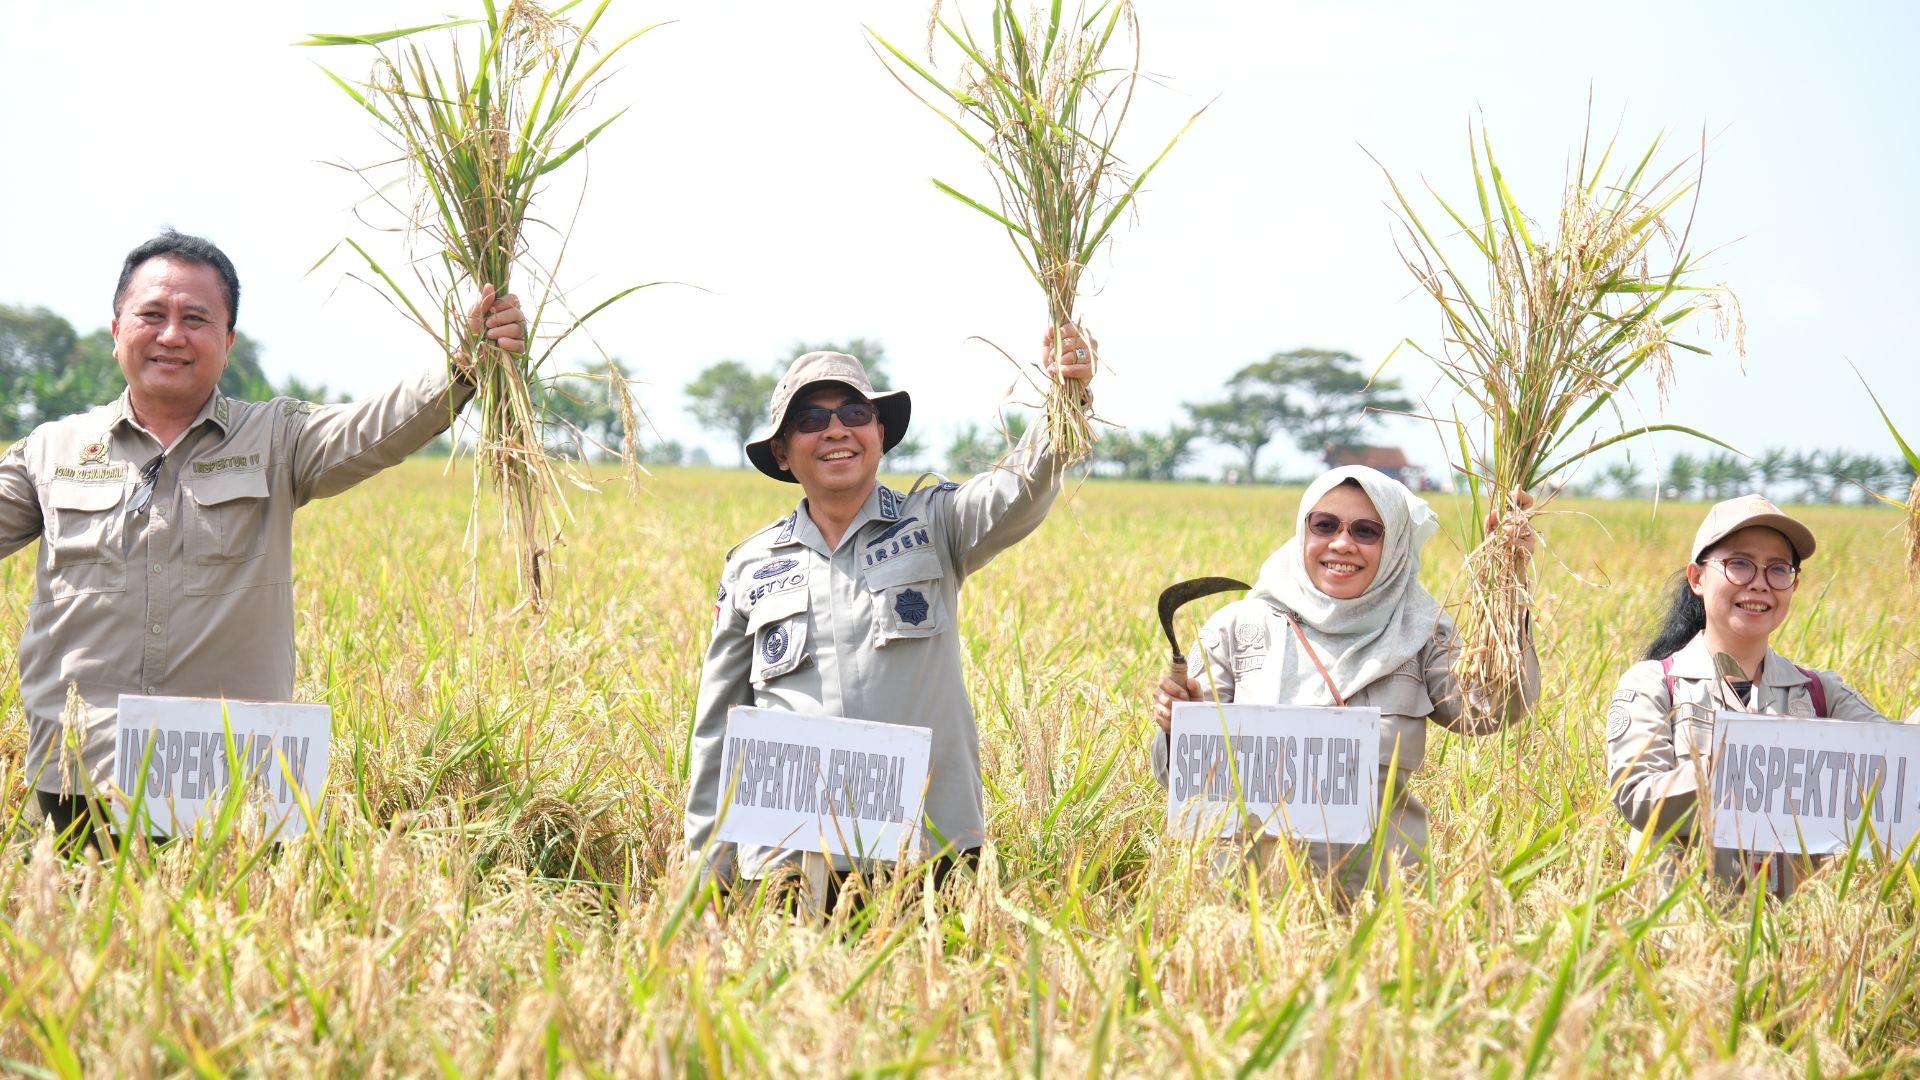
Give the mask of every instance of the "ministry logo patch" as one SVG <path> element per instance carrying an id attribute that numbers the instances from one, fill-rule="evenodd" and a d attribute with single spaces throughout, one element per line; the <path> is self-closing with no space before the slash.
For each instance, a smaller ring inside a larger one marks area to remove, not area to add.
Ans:
<path id="1" fill-rule="evenodd" d="M 896 596 L 894 607 L 897 614 L 902 621 L 910 625 L 919 626 L 927 619 L 930 609 L 930 603 L 920 591 L 910 588 L 901 590 Z"/>
<path id="2" fill-rule="evenodd" d="M 781 660 L 786 654 L 789 644 L 789 634 L 784 626 L 777 625 L 771 627 L 765 632 L 762 643 L 762 655 L 767 664 L 774 664 Z"/>
<path id="3" fill-rule="evenodd" d="M 752 576 L 757 580 L 764 580 L 774 577 L 791 569 L 798 565 L 798 560 L 788 558 L 774 561 L 764 565 L 753 572 Z"/>

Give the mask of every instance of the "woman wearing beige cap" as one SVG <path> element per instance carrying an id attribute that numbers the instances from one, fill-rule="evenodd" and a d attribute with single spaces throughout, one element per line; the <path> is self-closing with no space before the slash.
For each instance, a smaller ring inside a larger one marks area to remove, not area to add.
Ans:
<path id="1" fill-rule="evenodd" d="M 1799 581 L 1801 565 L 1816 549 L 1812 531 L 1757 494 L 1715 504 L 1700 527 L 1665 623 L 1645 656 L 1623 676 L 1607 711 L 1608 762 L 1615 806 L 1641 836 L 1656 839 L 1671 834 L 1683 845 L 1694 842 L 1696 793 L 1706 784 L 1713 743 L 1714 715 L 1721 709 L 1771 715 L 1860 721 L 1887 719 L 1835 673 L 1799 667 L 1770 649 L 1770 636 L 1785 620 Z M 1783 897 L 1813 868 L 1803 857 L 1780 858 L 1717 849 L 1712 856 L 1717 877 L 1742 883 L 1765 873 L 1769 891 Z"/>

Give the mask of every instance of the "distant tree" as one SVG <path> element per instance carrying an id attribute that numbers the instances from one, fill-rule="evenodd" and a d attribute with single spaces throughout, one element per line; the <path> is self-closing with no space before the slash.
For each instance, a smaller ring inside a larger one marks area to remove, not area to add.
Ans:
<path id="1" fill-rule="evenodd" d="M 642 465 L 680 465 L 685 461 L 687 454 L 686 449 L 679 441 L 666 440 L 659 442 L 646 442 L 636 456 Z"/>
<path id="2" fill-rule="evenodd" d="M 58 369 L 72 357 L 79 342 L 78 335 L 67 321 L 45 308 L 25 309 L 0 304 L 0 439 L 13 439 L 25 434 L 39 417 L 35 416 L 33 388 L 36 377 Z"/>
<path id="3" fill-rule="evenodd" d="M 1824 499 L 1825 485 L 1824 464 L 1818 451 L 1802 451 L 1793 454 L 1788 465 L 1788 476 L 1801 485 L 1800 501 L 1813 502 Z"/>
<path id="4" fill-rule="evenodd" d="M 1222 401 L 1186 405 L 1190 416 L 1197 428 L 1213 441 L 1240 451 L 1245 457 L 1245 476 L 1249 483 L 1256 479 L 1258 454 L 1287 424 L 1291 418 L 1285 400 L 1249 384 L 1237 385 L 1230 381 L 1228 398 Z"/>
<path id="5" fill-rule="evenodd" d="M 1601 474 L 1599 483 L 1612 485 L 1618 497 L 1623 499 L 1636 497 L 1641 469 L 1630 460 L 1623 460 L 1612 462 Z"/>
<path id="6" fill-rule="evenodd" d="M 918 435 L 907 435 L 890 452 L 893 468 L 899 471 L 911 471 L 915 465 L 926 453 L 926 445 Z"/>
<path id="7" fill-rule="evenodd" d="M 740 360 L 724 360 L 705 368 L 684 390 L 695 416 L 703 423 L 731 436 L 739 450 L 741 468 L 746 466 L 744 444 L 767 414 L 768 405 L 779 376 L 773 373 L 756 373 Z"/>
<path id="8" fill-rule="evenodd" d="M 600 455 L 618 455 L 624 448 L 623 412 L 616 387 L 624 388 L 633 373 L 620 359 L 613 358 L 609 370 L 601 373 L 564 373 L 540 383 L 540 403 L 549 445 L 570 448 L 584 460 Z"/>
<path id="9" fill-rule="evenodd" d="M 804 354 L 817 351 L 836 352 L 851 355 L 861 360 L 875 391 L 887 391 L 893 389 L 885 368 L 888 360 L 883 344 L 877 340 L 857 337 L 839 341 L 816 343 L 797 341 L 789 348 L 786 360 L 782 367 Z"/>
<path id="10" fill-rule="evenodd" d="M 1399 383 L 1388 378 L 1370 382 L 1357 357 L 1342 351 L 1303 348 L 1275 354 L 1236 372 L 1227 383 L 1228 397 L 1223 401 L 1187 406 L 1195 423 L 1208 438 L 1241 451 L 1246 457 L 1246 475 L 1257 476 L 1258 453 L 1281 431 L 1291 431 L 1299 448 L 1317 454 L 1329 445 L 1359 444 L 1368 426 L 1378 422 L 1378 414 L 1367 410 L 1405 411 L 1413 404 L 1397 394 Z"/>
<path id="11" fill-rule="evenodd" d="M 1774 485 L 1788 478 L 1792 462 L 1791 456 L 1784 450 L 1777 448 L 1765 450 L 1753 463 L 1753 473 L 1763 487 L 1768 490 L 1769 496 Z"/>
<path id="12" fill-rule="evenodd" d="M 1745 488 L 1753 473 L 1743 457 L 1730 453 L 1718 452 L 1708 455 L 1703 461 L 1700 468 L 1700 481 L 1704 494 L 1716 501 L 1732 497 Z"/>
<path id="13" fill-rule="evenodd" d="M 1092 459 L 1096 467 L 1106 466 L 1111 476 L 1128 477 L 1135 475 L 1141 459 L 1142 451 L 1139 438 L 1130 430 L 1118 429 L 1101 434 L 1092 451 Z"/>
<path id="14" fill-rule="evenodd" d="M 1695 486 L 1700 482 L 1700 466 L 1693 457 L 1685 453 L 1675 453 L 1668 462 L 1665 484 L 1679 499 L 1691 499 Z"/>
<path id="15" fill-rule="evenodd" d="M 243 332 L 238 332 L 228 352 L 226 369 L 219 380 L 219 390 L 228 397 L 246 401 L 266 401 L 276 396 L 274 386 L 265 374 L 260 361 L 261 349 L 258 343 Z"/>
<path id="16" fill-rule="evenodd" d="M 126 389 L 124 377 L 114 356 L 111 336 L 104 328 L 78 339 L 65 357 L 32 372 L 28 379 L 28 394 L 31 400 L 31 422 L 35 424 L 76 414 L 113 400 Z"/>
<path id="17" fill-rule="evenodd" d="M 282 396 L 310 402 L 322 403 L 347 400 L 344 396 L 334 397 L 324 384 L 307 384 L 297 376 L 290 376 L 278 389 L 275 396 Z"/>
<path id="18" fill-rule="evenodd" d="M 946 453 L 949 471 L 958 474 L 970 474 L 988 468 L 998 460 L 1003 450 L 1003 443 L 998 433 L 990 429 L 982 429 L 977 423 L 967 422 L 956 429 Z"/>
<path id="19" fill-rule="evenodd" d="M 1176 479 L 1179 470 L 1192 456 L 1192 444 L 1198 437 L 1198 430 L 1191 426 L 1175 424 L 1163 433 L 1144 431 L 1139 435 L 1139 475 L 1147 479 L 1169 481 Z"/>

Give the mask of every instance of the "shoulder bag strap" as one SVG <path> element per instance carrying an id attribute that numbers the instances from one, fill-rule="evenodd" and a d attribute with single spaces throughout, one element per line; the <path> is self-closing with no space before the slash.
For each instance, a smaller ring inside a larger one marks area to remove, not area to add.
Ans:
<path id="1" fill-rule="evenodd" d="M 1336 706 L 1344 707 L 1348 704 L 1331 677 L 1327 668 L 1320 659 L 1306 637 L 1303 630 L 1290 614 L 1282 614 L 1292 629 L 1304 653 L 1312 662 L 1322 677 L 1332 696 Z"/>

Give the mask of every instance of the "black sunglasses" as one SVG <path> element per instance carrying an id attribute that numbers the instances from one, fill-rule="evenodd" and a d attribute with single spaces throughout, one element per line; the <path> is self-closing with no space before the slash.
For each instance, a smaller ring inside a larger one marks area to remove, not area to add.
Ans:
<path id="1" fill-rule="evenodd" d="M 157 478 L 164 461 L 164 454 L 154 456 L 142 469 L 139 481 L 136 485 L 128 501 L 126 512 L 129 517 L 142 513 L 150 502 L 156 486 Z"/>
<path id="2" fill-rule="evenodd" d="M 788 415 L 793 430 L 802 433 L 817 433 L 825 430 L 830 426 L 832 418 L 837 415 L 843 425 L 848 428 L 862 427 L 873 422 L 877 415 L 877 409 L 871 402 L 850 401 L 832 409 L 821 407 L 807 407 L 794 410 Z"/>
<path id="3" fill-rule="evenodd" d="M 1365 546 L 1378 545 L 1384 539 L 1385 529 L 1382 523 L 1374 519 L 1360 518 L 1345 522 L 1334 514 L 1322 511 L 1314 511 L 1307 516 L 1307 528 L 1315 536 L 1328 539 L 1335 537 L 1341 532 L 1343 527 L 1356 543 Z"/>

